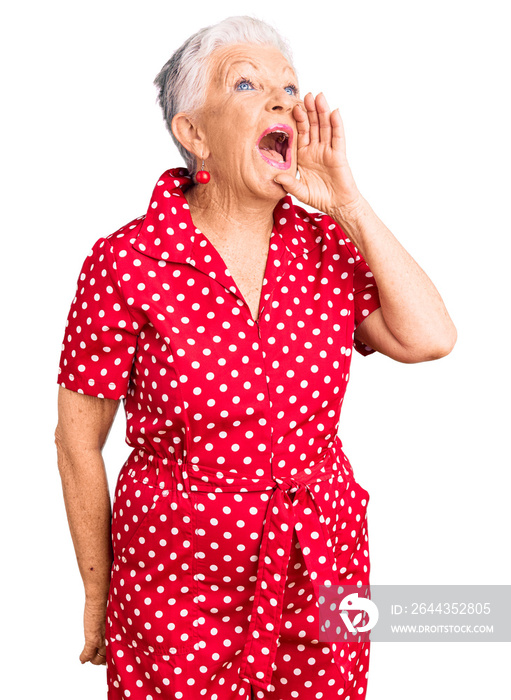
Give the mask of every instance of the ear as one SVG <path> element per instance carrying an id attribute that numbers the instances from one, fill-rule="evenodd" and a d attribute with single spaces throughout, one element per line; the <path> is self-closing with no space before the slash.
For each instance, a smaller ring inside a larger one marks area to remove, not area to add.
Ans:
<path id="1" fill-rule="evenodd" d="M 209 155 L 209 150 L 205 141 L 204 134 L 193 118 L 188 113 L 180 112 L 173 117 L 171 125 L 174 136 L 186 150 L 193 154 L 198 158 L 202 158 L 206 159 Z"/>

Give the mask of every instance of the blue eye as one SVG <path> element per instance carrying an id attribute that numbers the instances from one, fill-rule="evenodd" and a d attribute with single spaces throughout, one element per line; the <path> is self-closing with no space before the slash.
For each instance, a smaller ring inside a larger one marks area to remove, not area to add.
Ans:
<path id="1" fill-rule="evenodd" d="M 289 95 L 294 96 L 297 94 L 297 90 L 296 86 L 292 85 L 288 85 L 285 89 L 286 93 L 287 91 Z"/>
<path id="2" fill-rule="evenodd" d="M 245 90 L 243 91 L 254 89 L 254 87 L 253 83 L 249 80 L 245 79 L 241 79 L 236 85 L 236 89 L 241 90 Z"/>

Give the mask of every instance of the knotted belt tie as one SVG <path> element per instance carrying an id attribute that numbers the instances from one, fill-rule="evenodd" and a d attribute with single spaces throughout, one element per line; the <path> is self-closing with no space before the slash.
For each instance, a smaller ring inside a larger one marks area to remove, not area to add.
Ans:
<path id="1" fill-rule="evenodd" d="M 271 490 L 263 529 L 255 592 L 247 638 L 241 657 L 240 676 L 261 689 L 267 689 L 270 684 L 276 655 L 283 607 L 285 587 L 294 531 L 296 531 L 315 594 L 319 600 L 319 586 L 339 583 L 337 569 L 332 550 L 332 542 L 319 506 L 316 502 L 314 492 L 317 483 L 331 478 L 338 471 L 333 451 L 328 450 L 325 456 L 317 463 L 290 477 L 269 479 L 265 478 L 256 479 L 234 478 L 225 473 L 220 480 L 216 471 L 196 465 L 186 464 L 188 487 L 191 492 L 216 490 L 238 492 Z M 300 541 L 300 530 L 305 527 L 306 531 L 315 533 L 314 547 L 310 548 Z"/>

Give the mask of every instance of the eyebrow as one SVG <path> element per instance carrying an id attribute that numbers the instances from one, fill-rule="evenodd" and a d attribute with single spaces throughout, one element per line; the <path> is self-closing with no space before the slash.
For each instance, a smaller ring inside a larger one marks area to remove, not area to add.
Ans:
<path id="1" fill-rule="evenodd" d="M 227 75 L 230 69 L 238 64 L 247 64 L 251 65 L 254 69 L 259 70 L 259 66 L 249 59 L 239 59 L 230 64 L 227 70 L 226 75 Z M 286 66 L 285 72 L 291 75 L 294 80 L 295 78 L 295 74 L 293 70 L 290 66 Z"/>
<path id="2" fill-rule="evenodd" d="M 258 66 L 249 59 L 241 59 L 235 61 L 229 65 L 229 68 L 241 63 L 242 64 L 249 64 L 255 68 L 256 69 L 258 69 Z"/>

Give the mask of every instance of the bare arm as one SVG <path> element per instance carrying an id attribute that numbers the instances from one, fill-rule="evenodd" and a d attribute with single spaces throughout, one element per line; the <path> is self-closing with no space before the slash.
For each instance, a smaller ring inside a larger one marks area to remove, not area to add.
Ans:
<path id="1" fill-rule="evenodd" d="M 96 664 L 104 663 L 104 657 L 95 657 L 98 651 L 104 656 L 104 622 L 112 561 L 110 533 L 111 511 L 107 479 L 101 451 L 105 443 L 119 405 L 119 401 L 88 396 L 59 387 L 58 404 L 58 423 L 55 434 L 59 469 L 68 521 L 80 571 L 84 585 L 86 601 L 85 612 L 85 631 L 86 643 L 79 660 L 90 661 Z"/>
<path id="2" fill-rule="evenodd" d="M 456 344 L 457 332 L 438 291 L 430 279 L 373 211 L 366 200 L 362 200 L 356 208 L 341 211 L 335 210 L 332 214 L 364 257 L 377 283 L 381 306 L 366 318 L 356 329 L 355 337 L 371 347 L 396 360 L 407 363 L 421 362 L 440 358 L 448 354 Z"/>

